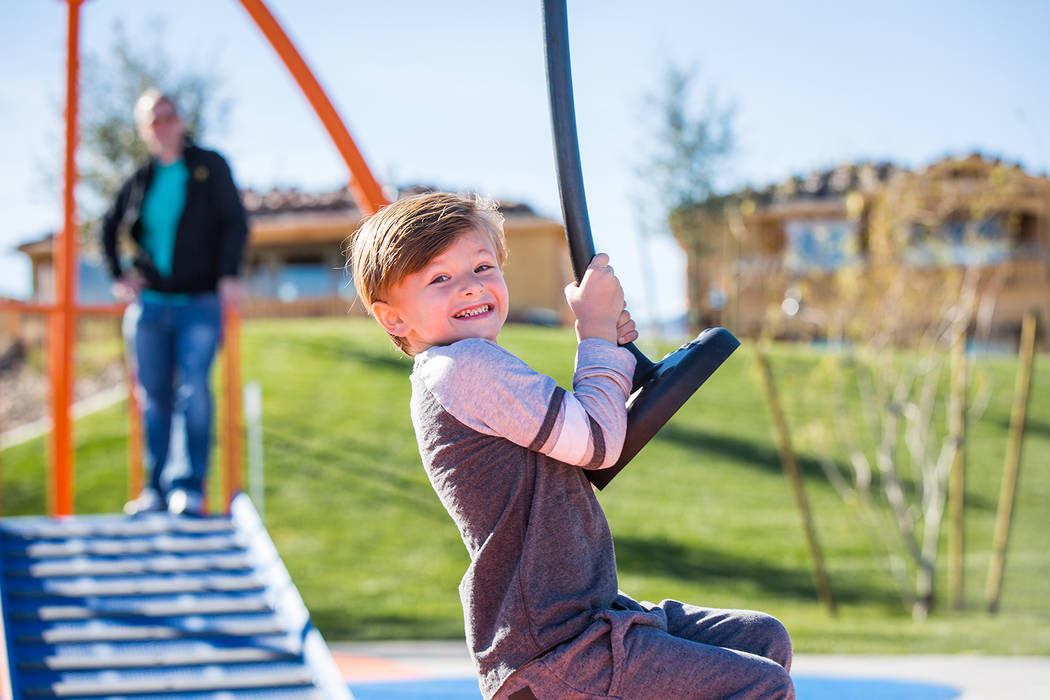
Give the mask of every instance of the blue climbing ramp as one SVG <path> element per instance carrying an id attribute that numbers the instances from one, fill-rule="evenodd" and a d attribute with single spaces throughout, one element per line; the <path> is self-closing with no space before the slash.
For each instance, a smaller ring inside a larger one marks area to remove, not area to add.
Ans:
<path id="1" fill-rule="evenodd" d="M 296 699 L 353 700 L 350 693 L 249 499 L 242 494 L 233 501 L 230 517 L 187 518 L 160 514 L 132 517 L 110 515 L 63 518 L 20 517 L 0 519 L 0 697 L 24 700 L 43 698 L 86 699 L 201 700 Z"/>

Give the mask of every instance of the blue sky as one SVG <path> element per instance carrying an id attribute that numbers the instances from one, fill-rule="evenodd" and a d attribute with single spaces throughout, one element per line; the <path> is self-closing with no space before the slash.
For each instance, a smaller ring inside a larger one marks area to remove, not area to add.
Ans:
<path id="1" fill-rule="evenodd" d="M 569 0 L 569 24 L 580 143 L 592 227 L 598 249 L 610 252 L 636 314 L 672 317 L 684 309 L 684 262 L 673 241 L 657 236 L 647 247 L 655 284 L 644 285 L 635 167 L 647 149 L 643 96 L 656 87 L 667 65 L 699 66 L 702 82 L 737 107 L 738 152 L 722 178 L 724 186 L 762 185 L 846 161 L 887 160 L 917 168 L 947 155 L 979 151 L 1019 163 L 1035 174 L 1050 171 L 1050 86 L 1046 81 L 1050 3 L 1044 0 L 1004 2 L 773 2 Z M 542 214 L 560 219 L 546 98 L 540 1 L 353 2 L 321 0 L 269 0 L 269 4 L 324 86 L 380 180 L 397 184 L 426 183 L 528 202 Z M 206 143 L 228 155 L 240 185 L 329 189 L 345 184 L 348 174 L 314 115 L 272 50 L 236 0 L 90 0 L 82 8 L 82 51 L 102 54 L 111 46 L 112 23 L 121 17 L 128 33 L 148 33 L 151 21 L 164 23 L 167 51 L 181 63 L 204 65 L 222 77 L 232 107 L 223 130 L 213 133 Z M 0 0 L 0 294 L 23 296 L 28 288 L 28 266 L 12 248 L 60 224 L 60 192 L 44 175 L 60 171 L 66 4 L 57 0 Z"/>

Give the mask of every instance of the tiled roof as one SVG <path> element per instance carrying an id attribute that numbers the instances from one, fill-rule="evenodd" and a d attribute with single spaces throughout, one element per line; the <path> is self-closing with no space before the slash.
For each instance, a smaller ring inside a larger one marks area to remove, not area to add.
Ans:
<path id="1" fill-rule="evenodd" d="M 796 175 L 780 183 L 769 185 L 761 189 L 746 188 L 733 194 L 735 197 L 752 199 L 759 207 L 792 202 L 815 201 L 837 199 L 851 191 L 870 192 L 880 187 L 898 173 L 912 172 L 888 162 L 843 163 L 833 168 L 815 171 L 804 176 Z M 975 170 L 1004 164 L 1000 159 L 975 153 L 967 156 L 948 156 L 921 169 L 920 173 L 935 173 L 951 169 L 961 174 L 970 174 Z M 1024 172 L 1020 165 L 1006 163 L 1010 167 Z"/>
<path id="2" fill-rule="evenodd" d="M 241 190 L 242 200 L 249 216 L 264 216 L 296 212 L 357 211 L 357 207 L 348 188 L 340 188 L 333 191 L 318 193 L 307 193 L 294 188 L 281 189 L 275 188 L 267 192 L 259 192 L 249 189 Z"/>
<path id="3" fill-rule="evenodd" d="M 275 188 L 263 193 L 250 189 L 241 190 L 242 201 L 250 218 L 262 218 L 284 216 L 291 214 L 328 213 L 359 217 L 359 210 L 348 188 L 343 187 L 335 190 L 317 193 L 305 192 L 295 188 Z M 50 254 L 55 232 L 48 232 L 39 237 L 17 246 L 17 250 L 29 255 L 36 253 Z M 528 204 L 507 200 L 498 200 L 501 211 L 507 216 L 532 216 L 536 214 Z M 397 194 L 398 198 L 439 190 L 430 186 L 416 185 L 400 189 Z"/>
<path id="4" fill-rule="evenodd" d="M 875 163 L 843 164 L 831 169 L 815 171 L 805 176 L 794 176 L 780 183 L 770 185 L 760 190 L 747 188 L 738 192 L 737 196 L 753 199 L 760 206 L 803 200 L 837 199 L 851 191 L 870 191 L 877 188 L 902 169 L 889 162 Z"/>
<path id="5" fill-rule="evenodd" d="M 335 190 L 318 193 L 309 193 L 293 188 L 274 188 L 267 192 L 259 192 L 250 189 L 242 190 L 242 198 L 249 217 L 263 217 L 296 213 L 308 213 L 331 212 L 358 214 L 359 210 L 348 188 L 343 187 Z M 504 200 L 499 200 L 500 209 L 506 215 L 529 215 L 535 213 L 527 204 Z M 397 197 L 400 198 L 437 190 L 433 187 L 417 185 L 398 190 Z"/>

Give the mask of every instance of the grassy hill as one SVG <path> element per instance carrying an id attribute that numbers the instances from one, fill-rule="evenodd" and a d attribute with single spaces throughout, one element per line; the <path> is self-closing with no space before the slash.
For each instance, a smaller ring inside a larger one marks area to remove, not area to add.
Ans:
<path id="1" fill-rule="evenodd" d="M 709 606 L 757 608 L 783 619 L 801 652 L 965 652 L 1050 655 L 1050 473 L 1050 363 L 1044 355 L 1037 368 L 1000 614 L 987 615 L 982 604 L 1016 363 L 1009 357 L 979 360 L 993 382 L 989 408 L 973 428 L 969 454 L 965 607 L 961 612 L 938 608 L 927 622 L 912 622 L 865 534 L 825 480 L 812 455 L 800 454 L 827 566 L 841 610 L 832 618 L 817 603 L 800 521 L 778 459 L 750 349 L 745 344 L 600 497 L 615 535 L 622 588 L 640 599 L 676 598 Z M 410 361 L 400 357 L 372 322 L 363 320 L 246 322 L 243 337 L 243 377 L 263 386 L 267 525 L 323 634 L 330 640 L 461 637 L 462 625 L 457 586 L 468 560 L 456 530 L 433 493 L 420 465 L 408 414 Z M 119 405 L 77 422 L 76 509 L 80 512 L 117 512 L 126 497 L 126 408 Z M 38 440 L 2 452 L 3 515 L 45 512 L 46 442 Z M 574 340 L 567 330 L 510 326 L 500 339 L 507 347 L 566 385 L 571 375 Z M 820 354 L 802 347 L 777 347 L 772 358 L 790 422 L 801 426 L 824 399 L 804 381 Z M 943 556 L 937 588 L 943 601 Z"/>

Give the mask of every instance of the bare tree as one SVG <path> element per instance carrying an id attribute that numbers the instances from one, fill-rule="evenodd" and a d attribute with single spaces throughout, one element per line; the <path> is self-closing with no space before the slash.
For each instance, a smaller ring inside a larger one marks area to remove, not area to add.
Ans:
<path id="1" fill-rule="evenodd" d="M 949 178 L 927 178 L 906 173 L 889 185 L 868 210 L 867 262 L 836 273 L 834 291 L 837 302 L 827 321 L 832 336 L 841 341 L 844 350 L 825 359 L 805 381 L 810 390 L 819 387 L 828 395 L 827 413 L 802 430 L 800 438 L 818 453 L 829 481 L 875 540 L 906 607 L 917 620 L 927 618 L 935 605 L 935 581 L 950 490 L 955 509 L 949 541 L 961 574 L 964 448 L 967 425 L 979 419 L 991 395 L 989 375 L 966 362 L 967 341 L 987 331 L 982 320 L 1002 286 L 1002 272 L 978 259 L 958 259 L 981 248 L 957 244 L 988 238 L 980 229 L 997 225 L 1009 230 L 1010 193 L 1001 180 L 969 178 L 954 172 Z M 950 581 L 954 603 L 961 603 L 961 581 Z"/>
<path id="2" fill-rule="evenodd" d="M 634 203 L 643 239 L 641 243 L 644 252 L 648 237 L 655 229 L 664 230 L 669 226 L 679 240 L 700 241 L 709 230 L 707 216 L 722 209 L 723 199 L 715 193 L 721 177 L 735 150 L 734 124 L 735 108 L 721 103 L 715 91 L 709 88 L 699 104 L 695 95 L 698 90 L 698 70 L 669 66 L 657 91 L 646 95 L 644 99 L 645 116 L 652 125 L 649 141 L 642 146 L 643 157 L 636 169 L 639 186 L 635 193 Z M 652 272 L 645 268 L 646 284 L 651 287 Z M 642 260 L 647 262 L 648 256 L 643 252 Z M 660 222 L 656 226 L 647 222 Z"/>
<path id="3" fill-rule="evenodd" d="M 138 139 L 132 113 L 135 101 L 148 87 L 157 87 L 174 98 L 186 123 L 188 138 L 199 139 L 224 121 L 229 103 L 222 95 L 222 80 L 214 71 L 214 61 L 209 65 L 181 65 L 167 52 L 163 25 L 155 21 L 149 29 L 130 36 L 119 21 L 112 28 L 112 41 L 108 54 L 87 54 L 84 59 L 82 102 L 80 178 L 88 196 L 85 207 L 89 219 L 95 218 L 108 203 L 125 177 L 148 155 L 145 145 Z"/>

